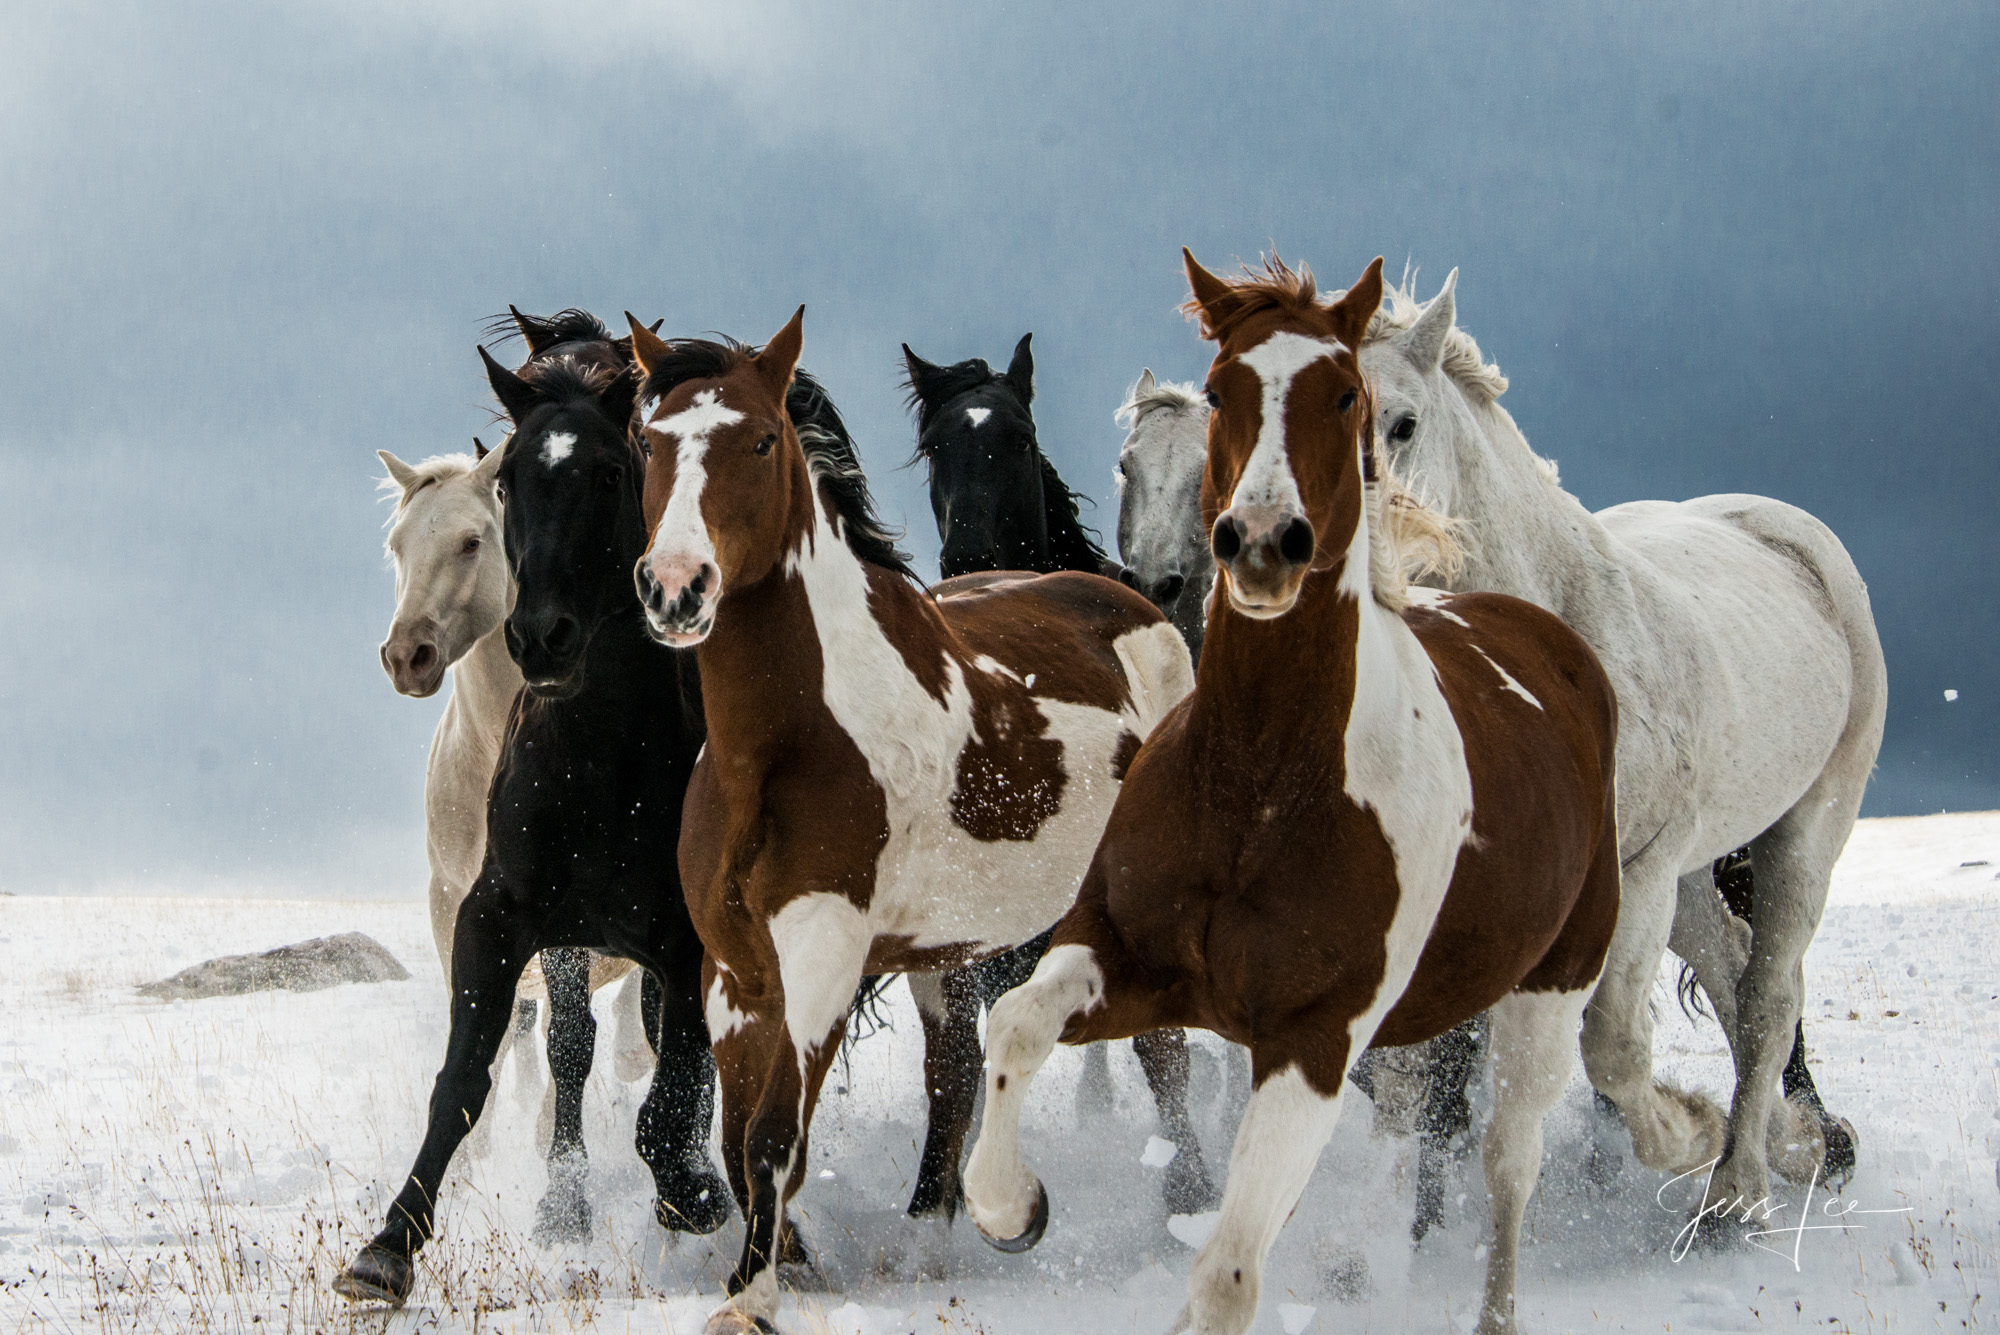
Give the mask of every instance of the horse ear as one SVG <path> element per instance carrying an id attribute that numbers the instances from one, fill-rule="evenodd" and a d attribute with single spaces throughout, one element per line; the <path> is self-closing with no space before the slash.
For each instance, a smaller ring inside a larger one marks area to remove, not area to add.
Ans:
<path id="1" fill-rule="evenodd" d="M 637 396 L 640 378 L 635 368 L 624 368 L 598 396 L 599 407 L 621 432 L 629 432 Z"/>
<path id="2" fill-rule="evenodd" d="M 628 310 L 625 314 L 628 321 L 634 359 L 643 375 L 650 375 L 654 367 L 670 353 L 670 346 L 656 335 L 656 331 L 663 320 L 651 326 L 644 325 Z"/>
<path id="3" fill-rule="evenodd" d="M 1424 309 L 1414 324 L 1400 336 L 1397 344 L 1418 370 L 1426 373 L 1436 370 L 1441 363 L 1445 342 L 1455 323 L 1455 285 L 1458 270 L 1454 268 L 1448 275 L 1441 290 Z"/>
<path id="4" fill-rule="evenodd" d="M 492 389 L 511 419 L 518 425 L 541 402 L 541 396 L 535 388 L 493 360 L 482 345 L 478 349 Z"/>
<path id="5" fill-rule="evenodd" d="M 1025 407 L 1031 403 L 1033 395 L 1033 359 L 1031 346 L 1032 332 L 1023 335 L 1016 347 L 1004 378 L 1008 386 Z"/>
<path id="6" fill-rule="evenodd" d="M 378 457 L 386 468 L 391 479 L 395 484 L 407 492 L 418 477 L 417 471 L 387 450 L 376 450 Z"/>
<path id="7" fill-rule="evenodd" d="M 1382 259 L 1379 255 L 1359 279 L 1329 310 L 1336 336 L 1350 348 L 1358 350 L 1369 324 L 1379 306 L 1383 292 Z"/>
<path id="8" fill-rule="evenodd" d="M 1157 388 L 1156 378 L 1149 368 L 1144 368 L 1140 377 L 1134 388 L 1133 398 L 1153 394 Z"/>
<path id="9" fill-rule="evenodd" d="M 472 438 L 475 448 L 475 460 L 483 460 L 489 455 L 489 450 L 477 436 Z"/>
<path id="10" fill-rule="evenodd" d="M 933 398 L 941 368 L 923 359 L 904 342 L 902 346 L 908 386 L 919 402 L 928 402 Z"/>
<path id="11" fill-rule="evenodd" d="M 475 446 L 478 451 L 479 462 L 475 465 L 474 474 L 489 480 L 496 475 L 505 453 L 505 441 L 500 448 L 489 450 L 475 437 Z"/>
<path id="12" fill-rule="evenodd" d="M 510 302 L 508 310 L 528 348 L 531 358 L 540 355 L 546 347 L 551 345 L 551 335 L 547 326 L 536 318 L 525 314 Z"/>
<path id="13" fill-rule="evenodd" d="M 1240 304 L 1231 286 L 1201 266 L 1188 248 L 1183 247 L 1184 269 L 1190 285 L 1192 313 L 1199 315 L 1204 338 L 1214 339 L 1228 316 Z"/>
<path id="14" fill-rule="evenodd" d="M 772 337 L 755 359 L 756 368 L 765 381 L 773 398 L 782 402 L 788 390 L 802 350 L 802 325 L 805 306 L 801 305 L 785 326 Z"/>

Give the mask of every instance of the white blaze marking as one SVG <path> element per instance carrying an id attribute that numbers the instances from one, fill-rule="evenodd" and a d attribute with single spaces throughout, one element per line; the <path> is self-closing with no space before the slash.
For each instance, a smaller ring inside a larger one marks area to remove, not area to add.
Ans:
<path id="1" fill-rule="evenodd" d="M 991 409 L 983 407 L 970 407 L 965 410 L 970 424 L 975 428 L 981 426 L 991 415 Z"/>
<path id="2" fill-rule="evenodd" d="M 545 437 L 540 457 L 546 467 L 553 468 L 571 456 L 577 439 L 574 434 L 565 432 L 554 432 Z"/>
<path id="3" fill-rule="evenodd" d="M 1479 647 L 1474 645 L 1475 652 L 1499 675 L 1505 689 L 1516 694 L 1538 709 L 1544 709 L 1538 699 L 1529 692 L 1510 674 Z"/>
<path id="4" fill-rule="evenodd" d="M 711 389 L 698 392 L 689 406 L 667 418 L 647 423 L 645 429 L 677 439 L 675 481 L 649 554 L 687 553 L 709 558 L 714 550 L 699 509 L 706 476 L 704 461 L 709 436 L 715 429 L 742 421 L 744 415 L 720 402 L 719 391 Z"/>
<path id="5" fill-rule="evenodd" d="M 1278 332 L 1238 359 L 1258 374 L 1263 388 L 1259 437 L 1231 498 L 1230 506 L 1282 507 L 1300 513 L 1304 509 L 1285 447 L 1284 406 L 1294 376 L 1314 362 L 1344 350 L 1337 340 L 1320 340 L 1289 332 Z"/>

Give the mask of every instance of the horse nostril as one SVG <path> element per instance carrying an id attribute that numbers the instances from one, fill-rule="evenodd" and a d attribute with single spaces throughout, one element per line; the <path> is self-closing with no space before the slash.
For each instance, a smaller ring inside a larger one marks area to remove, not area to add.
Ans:
<path id="1" fill-rule="evenodd" d="M 543 637 L 545 647 L 551 652 L 558 655 L 567 655 L 575 649 L 580 633 L 580 628 L 575 618 L 565 615 L 557 618 Z"/>
<path id="2" fill-rule="evenodd" d="M 1118 573 L 1118 580 L 1127 587 L 1136 591 L 1143 592 L 1137 572 L 1128 566 L 1122 566 Z"/>
<path id="3" fill-rule="evenodd" d="M 418 673 L 426 673 L 433 667 L 438 655 L 434 646 L 428 643 L 419 645 L 409 659 L 409 670 Z"/>
<path id="4" fill-rule="evenodd" d="M 1154 595 L 1155 601 L 1164 604 L 1171 603 L 1177 599 L 1185 585 L 1185 578 L 1180 572 L 1173 572 L 1163 577 L 1159 582 Z"/>
<path id="5" fill-rule="evenodd" d="M 1280 538 L 1279 547 L 1281 555 L 1291 564 L 1302 564 L 1310 560 L 1314 551 L 1314 534 L 1311 524 L 1303 518 L 1295 518 L 1285 528 Z"/>
<path id="6" fill-rule="evenodd" d="M 1240 553 L 1242 544 L 1241 533 L 1232 517 L 1225 515 L 1217 519 L 1212 532 L 1211 541 L 1213 553 L 1218 560 L 1226 562 L 1232 560 Z"/>

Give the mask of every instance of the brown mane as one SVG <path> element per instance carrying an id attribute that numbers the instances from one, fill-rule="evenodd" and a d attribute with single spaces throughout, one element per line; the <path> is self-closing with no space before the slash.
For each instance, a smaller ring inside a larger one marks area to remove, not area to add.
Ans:
<path id="1" fill-rule="evenodd" d="M 1244 264 L 1239 275 L 1225 280 L 1229 289 L 1226 296 L 1205 306 L 1192 296 L 1181 304 L 1182 314 L 1199 322 L 1203 338 L 1217 342 L 1249 316 L 1274 309 L 1290 316 L 1309 318 L 1321 312 L 1315 280 L 1309 265 L 1302 264 L 1296 272 L 1274 253 L 1264 258 L 1259 267 Z"/>

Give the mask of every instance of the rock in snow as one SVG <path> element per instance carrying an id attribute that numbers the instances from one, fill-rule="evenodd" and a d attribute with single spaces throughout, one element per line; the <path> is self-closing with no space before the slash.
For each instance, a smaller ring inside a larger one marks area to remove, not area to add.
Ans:
<path id="1" fill-rule="evenodd" d="M 351 932 L 308 940 L 257 954 L 226 956 L 195 965 L 163 980 L 141 985 L 136 990 L 143 995 L 163 1000 L 196 999 L 269 990 L 314 991 L 352 982 L 406 981 L 411 975 L 387 949 L 365 933 Z"/>

